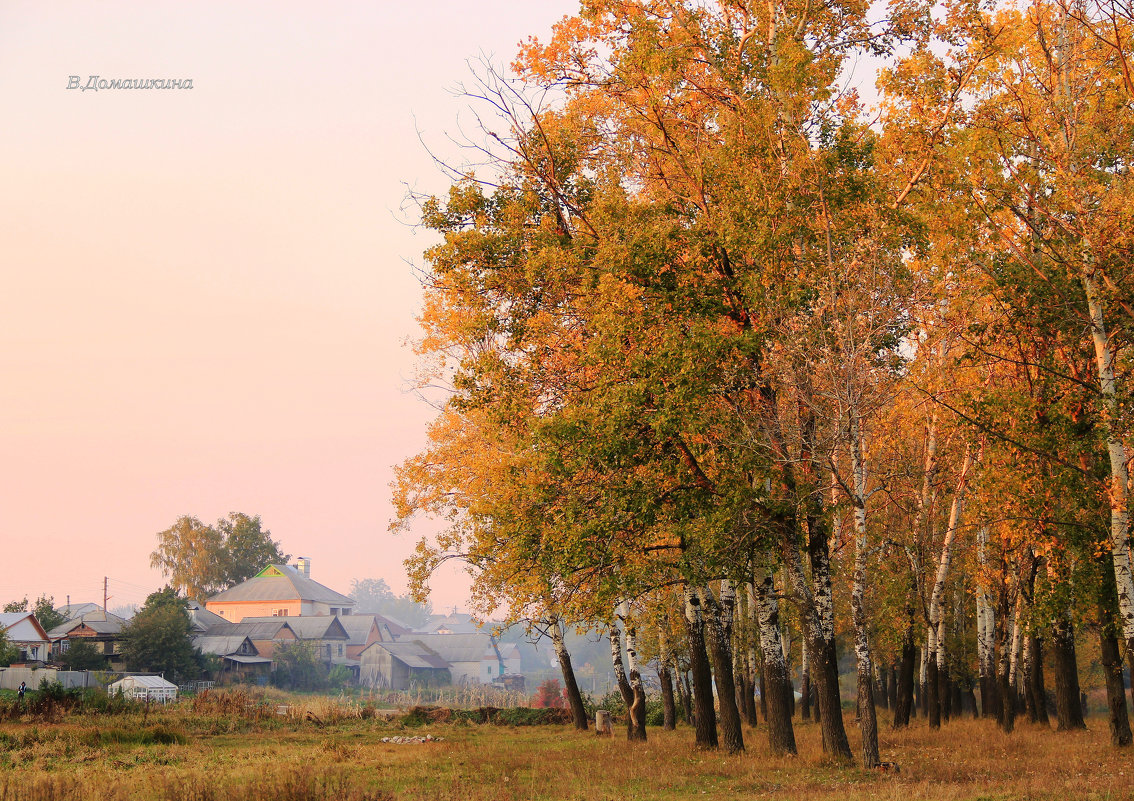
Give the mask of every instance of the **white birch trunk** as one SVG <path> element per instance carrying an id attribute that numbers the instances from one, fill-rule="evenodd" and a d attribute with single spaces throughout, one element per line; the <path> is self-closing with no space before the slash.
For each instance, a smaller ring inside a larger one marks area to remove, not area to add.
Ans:
<path id="1" fill-rule="evenodd" d="M 929 626 L 933 640 L 931 647 L 931 656 L 936 656 L 935 651 L 939 643 L 936 630 L 940 627 L 943 617 L 943 609 L 942 602 L 945 585 L 951 564 L 953 547 L 961 518 L 967 484 L 973 461 L 970 445 L 966 445 L 958 482 L 951 505 L 948 525 L 943 540 L 934 583 L 929 606 Z"/>
<path id="2" fill-rule="evenodd" d="M 1102 419 L 1106 432 L 1111 475 L 1108 496 L 1111 514 L 1111 550 L 1113 567 L 1117 585 L 1119 612 L 1124 638 L 1129 649 L 1134 643 L 1134 575 L 1131 570 L 1129 522 L 1130 477 L 1125 446 L 1117 432 L 1121 411 L 1114 365 L 1115 359 L 1115 345 L 1107 334 L 1101 301 L 1095 277 L 1095 267 L 1088 253 L 1083 277 L 1083 281 L 1091 324 L 1091 340 L 1094 348 L 1102 407 Z"/>
<path id="3" fill-rule="evenodd" d="M 995 611 L 985 587 L 987 576 L 987 549 L 989 533 L 988 528 L 982 526 L 977 533 L 977 555 L 979 572 L 976 589 L 977 621 L 977 643 L 979 672 L 984 680 L 993 680 L 995 673 Z M 982 683 L 982 692 L 989 689 Z M 987 699 L 982 699 L 982 703 L 988 703 Z"/>
<path id="4" fill-rule="evenodd" d="M 849 427 L 854 491 L 855 552 L 853 582 L 851 598 L 852 614 L 855 632 L 855 651 L 858 677 L 857 698 L 863 753 L 863 766 L 869 769 L 879 764 L 876 717 L 872 683 L 874 674 L 868 634 L 868 624 L 865 606 L 868 537 L 866 509 L 867 495 L 867 472 L 863 449 L 861 425 L 857 417 L 852 413 Z"/>
<path id="5" fill-rule="evenodd" d="M 1016 689 L 1022 632 L 1021 621 L 1022 605 L 1022 593 L 1018 593 L 1016 600 L 1010 646 L 1009 685 Z"/>

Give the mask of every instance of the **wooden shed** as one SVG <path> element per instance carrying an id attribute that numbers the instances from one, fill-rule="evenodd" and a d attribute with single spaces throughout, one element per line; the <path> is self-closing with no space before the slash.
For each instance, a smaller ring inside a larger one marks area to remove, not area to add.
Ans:
<path id="1" fill-rule="evenodd" d="M 423 687 L 435 687 L 446 686 L 452 682 L 449 664 L 437 654 L 427 647 L 415 642 L 405 643 L 394 643 L 376 642 L 361 652 L 359 684 L 373 688 L 400 690 L 409 688 L 412 684 Z"/>

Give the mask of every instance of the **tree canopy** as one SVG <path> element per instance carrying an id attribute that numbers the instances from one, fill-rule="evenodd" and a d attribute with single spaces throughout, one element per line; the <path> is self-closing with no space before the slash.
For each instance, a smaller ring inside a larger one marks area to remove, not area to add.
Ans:
<path id="1" fill-rule="evenodd" d="M 162 570 L 172 586 L 187 597 L 202 600 L 252 577 L 267 565 L 273 563 L 285 563 L 291 557 L 281 550 L 280 543 L 272 539 L 270 531 L 263 528 L 260 517 L 234 512 L 210 526 L 192 516 L 182 516 L 169 528 L 157 534 L 158 544 L 150 559 L 151 566 Z"/>
<path id="2" fill-rule="evenodd" d="M 162 673 L 166 678 L 178 683 L 196 678 L 201 673 L 202 655 L 191 643 L 191 626 L 186 600 L 171 585 L 161 590 L 150 594 L 143 606 L 122 630 L 122 654 L 128 669 Z"/>

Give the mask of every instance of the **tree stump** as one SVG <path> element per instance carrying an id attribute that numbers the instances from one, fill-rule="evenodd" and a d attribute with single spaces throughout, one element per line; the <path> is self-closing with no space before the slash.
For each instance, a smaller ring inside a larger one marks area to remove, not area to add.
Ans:
<path id="1" fill-rule="evenodd" d="M 596 710 L 595 727 L 596 735 L 601 736 L 605 735 L 609 736 L 613 736 L 611 713 L 607 710 Z"/>

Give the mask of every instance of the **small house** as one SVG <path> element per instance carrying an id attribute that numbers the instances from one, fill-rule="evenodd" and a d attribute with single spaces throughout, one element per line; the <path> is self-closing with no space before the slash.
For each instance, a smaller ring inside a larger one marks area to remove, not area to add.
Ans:
<path id="1" fill-rule="evenodd" d="M 448 663 L 426 646 L 413 642 L 377 642 L 366 648 L 360 656 L 360 685 L 376 689 L 404 690 L 413 685 L 421 687 L 436 687 L 445 686 L 453 682 Z"/>
<path id="2" fill-rule="evenodd" d="M 223 622 L 211 626 L 201 633 L 211 636 L 235 636 L 248 637 L 252 642 L 259 656 L 271 658 L 277 644 L 295 642 L 298 638 L 286 619 L 282 618 L 268 618 L 264 622 L 244 621 L 234 624 Z"/>
<path id="3" fill-rule="evenodd" d="M 259 675 L 264 677 L 271 671 L 272 659 L 260 655 L 253 642 L 247 635 L 206 635 L 193 636 L 192 644 L 203 653 L 219 657 L 221 661 L 220 674 L 229 680 Z"/>
<path id="4" fill-rule="evenodd" d="M 50 649 L 50 638 L 32 612 L 17 612 L 15 613 L 0 613 L 0 628 L 7 636 L 8 641 L 19 650 L 19 662 L 47 661 Z"/>
<path id="5" fill-rule="evenodd" d="M 92 644 L 100 655 L 105 657 L 111 670 L 121 670 L 125 667 L 121 648 L 122 642 L 122 630 L 126 623 L 125 619 L 100 609 L 63 622 L 48 633 L 53 654 L 60 655 L 67 652 L 72 642 L 82 639 Z"/>
<path id="6" fill-rule="evenodd" d="M 306 616 L 304 617 L 290 617 L 285 621 L 298 640 L 306 642 L 312 646 L 316 655 L 321 661 L 330 664 L 337 658 L 346 658 L 346 645 L 350 637 L 338 617 L 320 616 Z M 255 624 L 271 624 L 280 618 L 257 618 L 247 617 L 238 625 Z"/>

